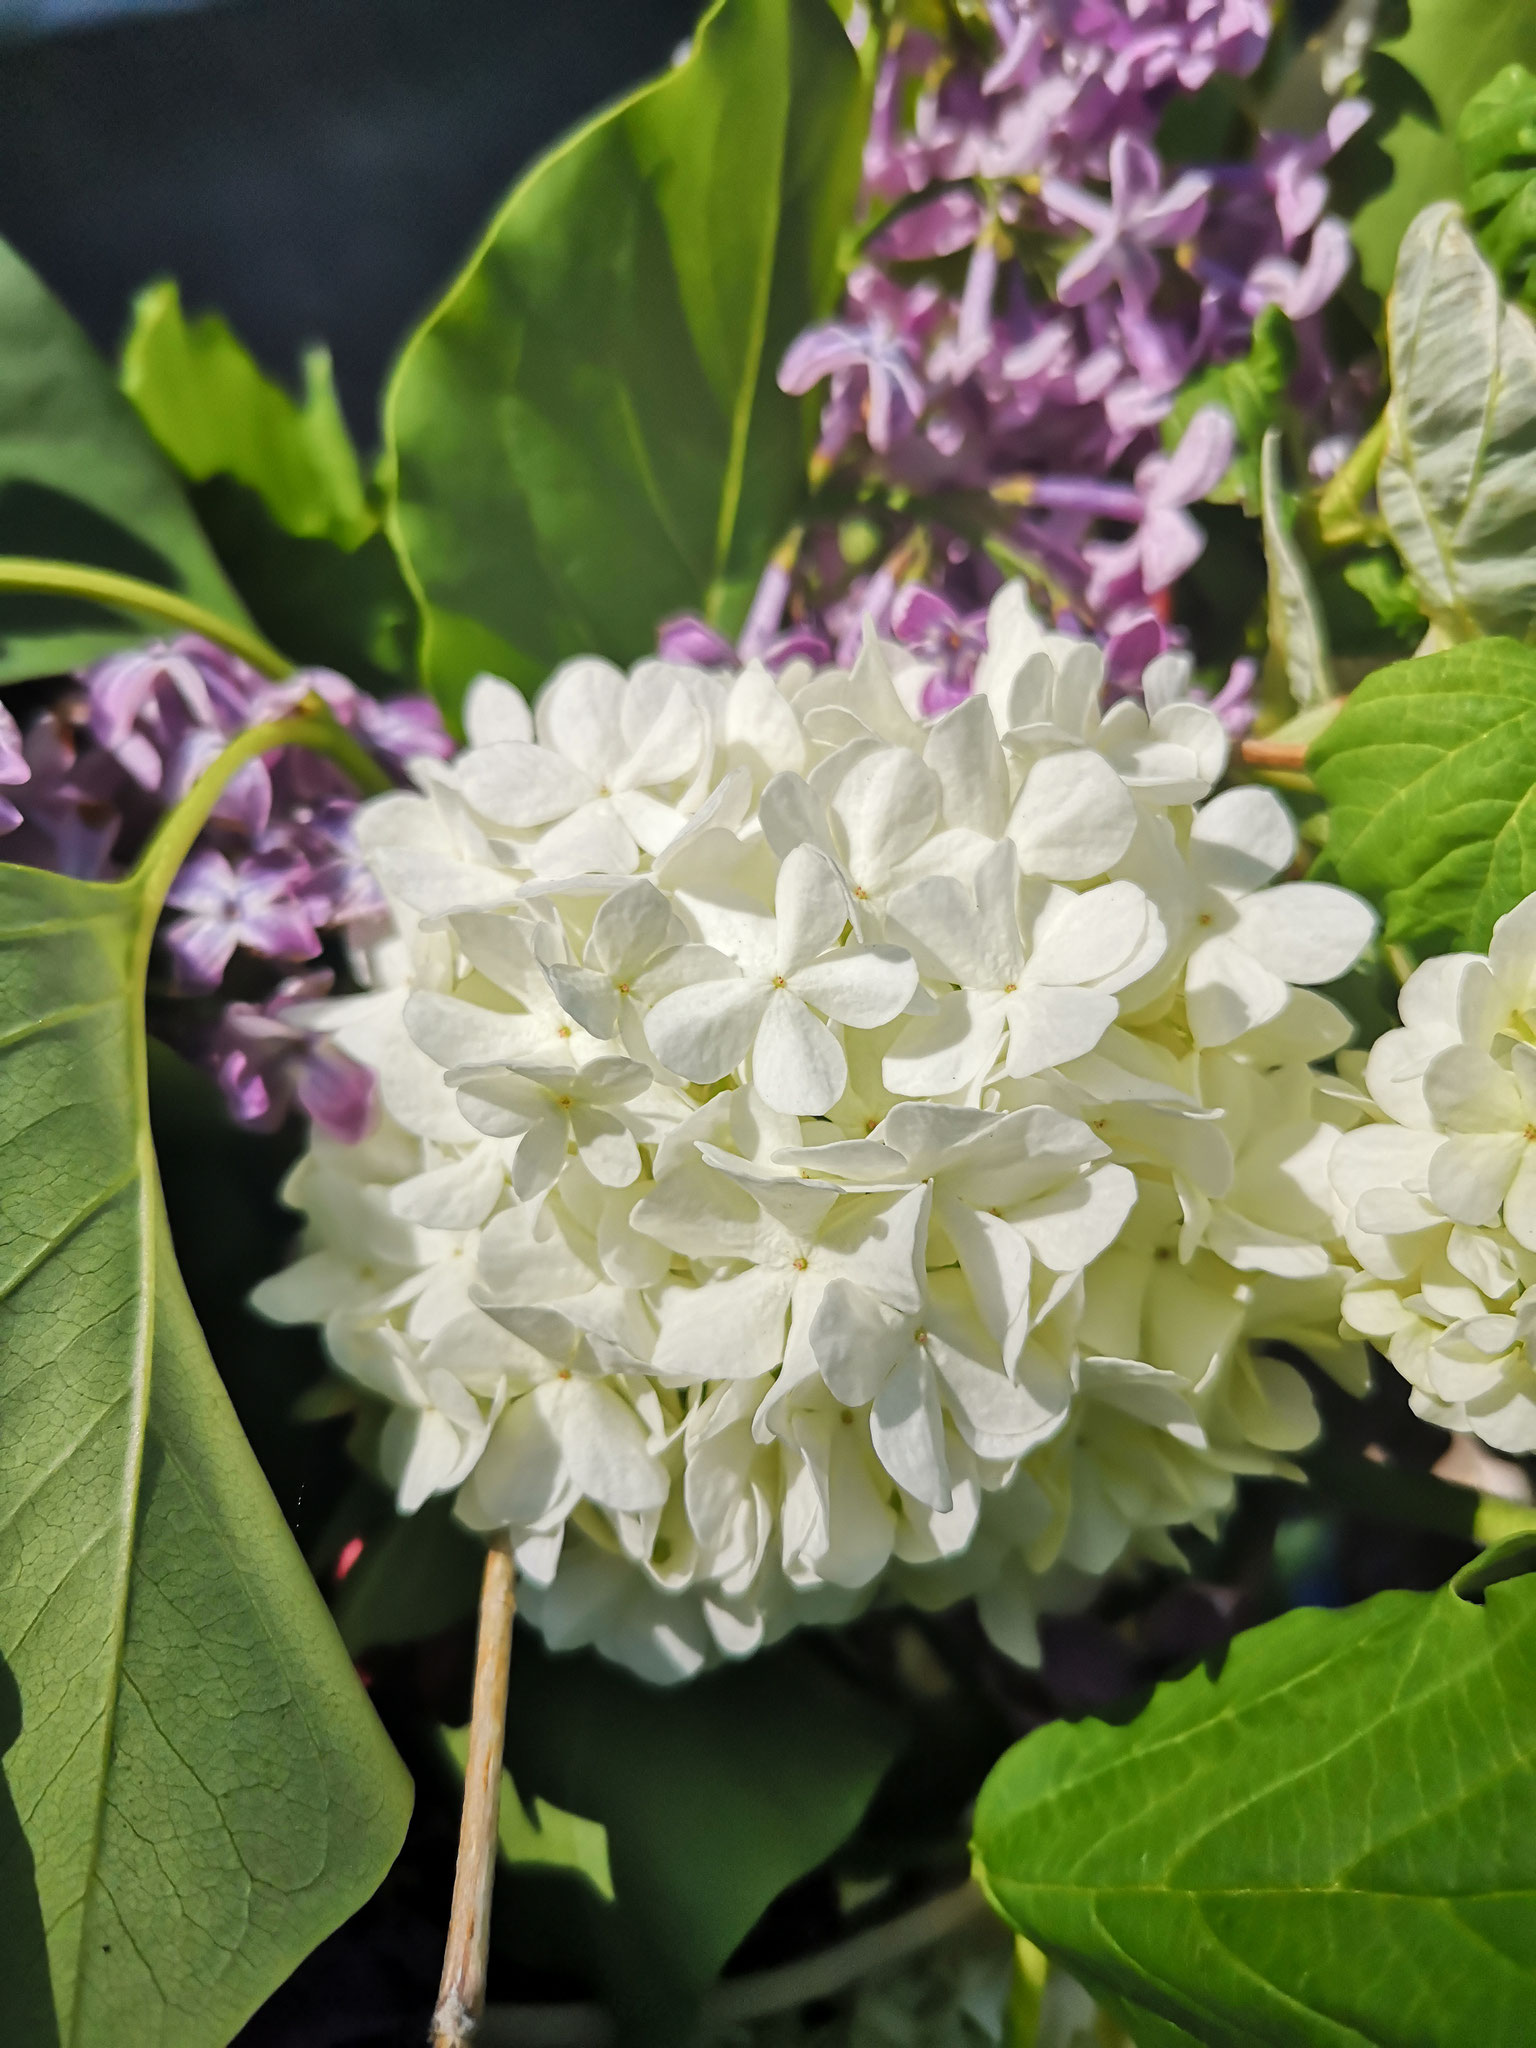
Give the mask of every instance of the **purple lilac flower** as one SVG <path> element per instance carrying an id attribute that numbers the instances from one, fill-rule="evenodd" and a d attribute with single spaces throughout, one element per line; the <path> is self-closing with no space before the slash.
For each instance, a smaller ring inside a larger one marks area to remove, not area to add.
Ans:
<path id="1" fill-rule="evenodd" d="M 18 786 L 30 780 L 32 771 L 23 749 L 20 731 L 8 709 L 0 704 L 0 786 Z M 22 821 L 22 813 L 7 799 L 0 795 L 0 833 L 12 832 Z"/>
<path id="2" fill-rule="evenodd" d="M 245 859 L 236 866 L 214 849 L 202 849 L 186 860 L 166 897 L 168 907 L 185 913 L 167 927 L 166 941 L 182 984 L 191 991 L 217 988 L 238 945 L 262 957 L 297 961 L 316 957 L 321 945 L 302 898 L 309 876 L 307 866 L 275 851 Z"/>
<path id="3" fill-rule="evenodd" d="M 420 755 L 446 758 L 454 749 L 434 704 L 421 697 L 378 702 L 332 671 L 311 669 L 275 683 L 213 643 L 190 636 L 110 656 L 85 673 L 30 723 L 24 739 L 0 710 L 0 783 L 17 789 L 16 803 L 0 797 L 0 832 L 13 827 L 5 855 L 89 879 L 110 879 L 130 866 L 163 811 L 180 799 L 238 731 L 285 717 L 314 695 L 396 781 Z M 341 768 L 310 749 L 288 748 L 246 764 L 221 793 L 202 835 L 169 892 L 163 936 L 176 994 L 201 996 L 218 990 L 238 953 L 242 980 L 259 979 L 264 965 L 313 960 L 330 932 L 356 957 L 386 929 L 385 905 L 353 839 L 356 790 Z M 363 1070 L 323 1044 L 295 1008 L 330 985 L 323 974 L 282 982 L 266 1000 L 230 1003 L 200 1046 L 238 1120 L 273 1126 L 297 1104 L 334 1136 L 356 1138 L 373 1115 L 371 1084 Z"/>
<path id="4" fill-rule="evenodd" d="M 1111 679 L 1133 688 L 1146 662 L 1179 643 L 1168 592 L 1204 544 L 1188 510 L 1224 469 L 1213 419 L 1168 458 L 1160 437 L 1178 391 L 1201 369 L 1245 354 L 1259 310 L 1277 304 L 1296 325 L 1298 365 L 1289 396 L 1315 439 L 1338 447 L 1359 430 L 1365 394 L 1351 372 L 1329 364 L 1318 317 L 1352 260 L 1345 225 L 1327 212 L 1326 165 L 1369 112 L 1361 100 L 1340 101 L 1317 136 L 1260 135 L 1250 161 L 1166 169 L 1155 142 L 1170 97 L 1201 88 L 1218 71 L 1244 77 L 1262 61 L 1271 29 L 1268 0 L 988 0 L 992 48 L 960 36 L 950 45 L 898 24 L 880 60 L 863 166 L 870 231 L 837 318 L 794 341 L 780 370 L 786 390 L 826 389 L 816 467 L 869 510 L 881 540 L 877 559 L 843 560 L 833 524 L 807 526 L 792 571 L 734 650 L 702 623 L 668 622 L 665 649 L 716 665 L 787 641 L 852 658 L 866 617 L 890 631 L 901 591 L 917 577 L 960 620 L 983 608 L 1004 572 L 977 533 L 999 542 L 1034 585 L 1036 604 L 1062 629 L 1091 633 L 1105 645 Z M 969 687 L 969 649 L 938 624 L 909 627 L 934 665 L 931 701 L 950 702 Z M 967 515 L 946 526 L 946 504 Z"/>
<path id="5" fill-rule="evenodd" d="M 329 1039 L 302 1023 L 303 1006 L 328 994 L 333 977 L 325 972 L 286 979 L 264 1003 L 234 1002 L 226 1006 L 211 1045 L 210 1061 L 234 1119 L 262 1131 L 278 1128 L 297 1104 L 328 1137 L 354 1144 L 371 1129 L 377 1110 L 375 1078 L 371 1071 L 346 1056 Z"/>

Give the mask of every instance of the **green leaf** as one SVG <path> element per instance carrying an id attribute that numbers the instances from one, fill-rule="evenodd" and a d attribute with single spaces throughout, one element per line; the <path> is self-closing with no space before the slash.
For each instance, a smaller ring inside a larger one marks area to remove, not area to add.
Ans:
<path id="1" fill-rule="evenodd" d="M 221 2048 L 308 1951 L 368 1897 L 399 1850 L 411 1793 L 232 1413 L 175 1270 L 149 1135 L 142 999 L 150 935 L 180 847 L 163 838 L 133 878 L 110 886 L 9 866 L 0 871 L 0 1357 L 0 1666 L 9 1692 L 0 1829 L 0 2038 L 17 2043 Z"/>
<path id="2" fill-rule="evenodd" d="M 1341 574 L 1346 585 L 1366 600 L 1378 623 L 1398 635 L 1421 633 L 1425 622 L 1411 583 L 1402 570 L 1398 559 L 1387 550 L 1378 550 L 1344 565 Z"/>
<path id="3" fill-rule="evenodd" d="M 212 313 L 187 321 L 174 283 L 165 281 L 140 293 L 123 355 L 121 384 L 159 444 L 188 481 L 190 496 L 223 564 L 267 637 L 297 662 L 334 667 L 375 688 L 410 674 L 417 623 L 416 607 L 365 488 L 357 456 L 335 397 L 328 353 L 317 347 L 304 357 L 304 395 L 299 403 L 264 374 L 224 321 Z"/>
<path id="4" fill-rule="evenodd" d="M 227 581 L 170 468 L 82 332 L 16 253 L 0 242 L 0 555 L 61 558 L 133 576 L 175 591 L 239 625 L 248 615 Z M 0 682 L 63 672 L 145 636 L 135 618 L 65 597 L 8 595 L 0 599 Z"/>
<path id="5" fill-rule="evenodd" d="M 1093 1990 L 1121 2001 L 1139 2042 L 1230 2048 L 1525 2048 L 1536 1976 L 1536 1578 L 1491 1585 L 1481 1607 L 1446 1589 L 1433 1595 L 1388 1593 L 1341 1613 L 1301 1609 L 1238 1637 L 1218 1679 L 1201 1670 L 1163 1688 L 1129 1726 L 1052 1724 L 1018 1744 L 997 1766 L 977 1802 L 974 1845 L 980 1877 L 1004 1915 Z"/>
<path id="6" fill-rule="evenodd" d="M 1366 284 L 1384 295 L 1393 275 L 1399 245 L 1412 219 L 1431 202 L 1463 196 L 1465 171 L 1454 140 L 1460 114 L 1472 96 L 1510 62 L 1536 66 L 1536 9 L 1524 0 L 1413 0 L 1408 33 L 1381 46 L 1384 53 L 1403 66 L 1426 94 L 1436 116 L 1436 125 L 1412 112 L 1404 112 L 1382 144 L 1395 167 L 1391 183 L 1358 212 L 1352 230 Z"/>
<path id="7" fill-rule="evenodd" d="M 423 677 L 451 711 L 476 669 L 490 668 L 531 689 L 562 657 L 589 651 L 627 662 L 649 651 L 662 616 L 694 608 L 734 633 L 769 554 L 804 505 L 811 410 L 777 390 L 776 371 L 788 342 L 832 304 L 840 239 L 855 199 L 866 100 L 855 54 L 826 0 L 720 0 L 681 67 L 563 142 L 514 189 L 465 273 L 407 346 L 386 398 L 386 431 L 396 479 L 391 529 L 424 605 Z"/>
<path id="8" fill-rule="evenodd" d="M 1208 497 L 1211 502 L 1240 504 L 1251 513 L 1257 513 L 1261 500 L 1260 452 L 1266 430 L 1279 420 L 1297 356 L 1293 325 L 1277 306 L 1268 306 L 1257 315 L 1249 355 L 1229 363 L 1209 366 L 1183 385 L 1162 428 L 1163 445 L 1172 453 L 1194 414 L 1204 405 L 1217 404 L 1229 413 L 1237 430 L 1237 449 L 1230 469 Z"/>
<path id="9" fill-rule="evenodd" d="M 1465 106 L 1458 125 L 1457 140 L 1466 169 L 1468 213 L 1485 254 L 1493 264 L 1508 295 L 1536 304 L 1536 77 L 1521 64 L 1510 64 Z"/>
<path id="10" fill-rule="evenodd" d="M 1295 539 L 1280 475 L 1280 429 L 1272 426 L 1264 434 L 1260 459 L 1262 523 L 1268 579 L 1268 665 L 1284 683 L 1299 710 L 1306 711 L 1325 704 L 1335 695 L 1324 616 L 1307 563 Z"/>
<path id="11" fill-rule="evenodd" d="M 569 1871 L 589 1884 L 601 1899 L 611 1903 L 615 1899 L 606 1829 L 602 1825 L 535 1798 L 531 1812 L 525 1808 L 508 1771 L 503 1769 L 498 1812 L 498 1840 L 501 1857 L 510 1865 Z M 442 1745 L 461 1782 L 467 1766 L 469 1728 L 441 1730 Z"/>
<path id="12" fill-rule="evenodd" d="M 650 1686 L 590 1655 L 553 1657 L 521 1634 L 515 1650 L 507 1754 L 513 1777 L 523 1790 L 588 1816 L 606 1827 L 617 1905 L 561 1919 L 553 1938 L 570 1944 L 571 1958 L 595 1967 L 621 2019 L 621 2039 L 669 2048 L 687 2036 L 686 2012 L 780 1891 L 824 1861 L 854 1830 L 903 1739 L 897 1718 L 840 1679 L 807 1645 L 793 1643 L 670 1689 Z"/>
<path id="13" fill-rule="evenodd" d="M 1387 315 L 1393 391 L 1386 410 L 1386 444 L 1375 483 L 1380 510 L 1418 590 L 1423 608 L 1448 639 L 1463 639 L 1480 632 L 1524 634 L 1536 620 L 1536 326 L 1522 310 L 1503 303 L 1496 280 L 1454 206 L 1428 208 L 1405 235 Z"/>
<path id="14" fill-rule="evenodd" d="M 1536 886 L 1536 650 L 1496 637 L 1392 665 L 1364 679 L 1312 747 L 1307 765 L 1331 810 L 1326 862 L 1338 879 L 1376 901 L 1386 915 L 1386 937 L 1422 953 L 1486 946 L 1496 920 Z"/>
<path id="15" fill-rule="evenodd" d="M 210 313 L 187 322 L 174 281 L 162 280 L 139 293 L 122 357 L 121 382 L 151 433 L 184 475 L 200 482 L 225 474 L 254 490 L 279 526 L 292 535 L 329 539 L 344 549 L 357 546 L 378 523 L 368 504 L 358 460 L 335 396 L 329 354 L 322 346 L 308 350 L 303 360 L 304 396 L 298 403 L 264 374 L 222 318 Z"/>

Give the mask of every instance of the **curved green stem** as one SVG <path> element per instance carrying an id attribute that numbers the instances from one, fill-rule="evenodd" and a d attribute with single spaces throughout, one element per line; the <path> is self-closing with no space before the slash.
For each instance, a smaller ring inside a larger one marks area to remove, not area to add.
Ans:
<path id="1" fill-rule="evenodd" d="M 0 557 L 0 590 L 72 597 L 113 609 L 133 612 L 197 633 L 235 653 L 271 679 L 282 679 L 293 673 L 293 665 L 254 630 L 240 626 L 171 591 L 133 577 L 80 564 L 23 557 Z"/>
<path id="2" fill-rule="evenodd" d="M 316 698 L 313 709 L 302 707 L 294 717 L 251 728 L 235 737 L 194 783 L 187 793 L 161 820 L 125 885 L 141 891 L 157 910 L 228 782 L 250 761 L 284 746 L 299 745 L 328 755 L 351 776 L 365 795 L 381 793 L 395 786 L 376 762 L 338 725 Z M 153 917 L 142 926 L 146 949 L 153 934 Z"/>

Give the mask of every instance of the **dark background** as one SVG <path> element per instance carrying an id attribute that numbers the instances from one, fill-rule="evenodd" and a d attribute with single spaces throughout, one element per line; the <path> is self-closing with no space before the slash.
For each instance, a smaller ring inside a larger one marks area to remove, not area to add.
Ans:
<path id="1" fill-rule="evenodd" d="M 152 276 L 175 275 L 188 311 L 221 310 L 269 370 L 292 382 L 301 346 L 319 339 L 331 344 L 344 406 L 364 448 L 375 446 L 378 391 L 398 344 L 466 257 L 489 214 L 521 168 L 570 125 L 665 66 L 700 12 L 700 0 L 234 0 L 203 10 L 144 13 L 44 34 L 41 29 L 71 11 L 70 0 L 0 0 L 0 230 L 41 273 L 105 350 L 116 352 L 133 293 Z M 123 5 L 125 0 L 72 0 L 72 5 Z"/>

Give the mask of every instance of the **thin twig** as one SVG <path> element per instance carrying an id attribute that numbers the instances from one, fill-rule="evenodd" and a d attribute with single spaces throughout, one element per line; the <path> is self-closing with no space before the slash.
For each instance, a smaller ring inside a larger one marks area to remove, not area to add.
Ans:
<path id="1" fill-rule="evenodd" d="M 492 1892 L 498 1843 L 498 1820 L 515 1596 L 513 1559 L 504 1541 L 494 1541 L 487 1553 L 481 1589 L 472 1710 L 455 1883 L 438 2003 L 433 2018 L 432 2048 L 466 2048 L 484 2006 Z"/>
<path id="2" fill-rule="evenodd" d="M 1246 765 L 1274 770 L 1298 772 L 1304 770 L 1308 750 L 1306 745 L 1260 739 L 1245 739 L 1241 744 L 1241 758 Z"/>

